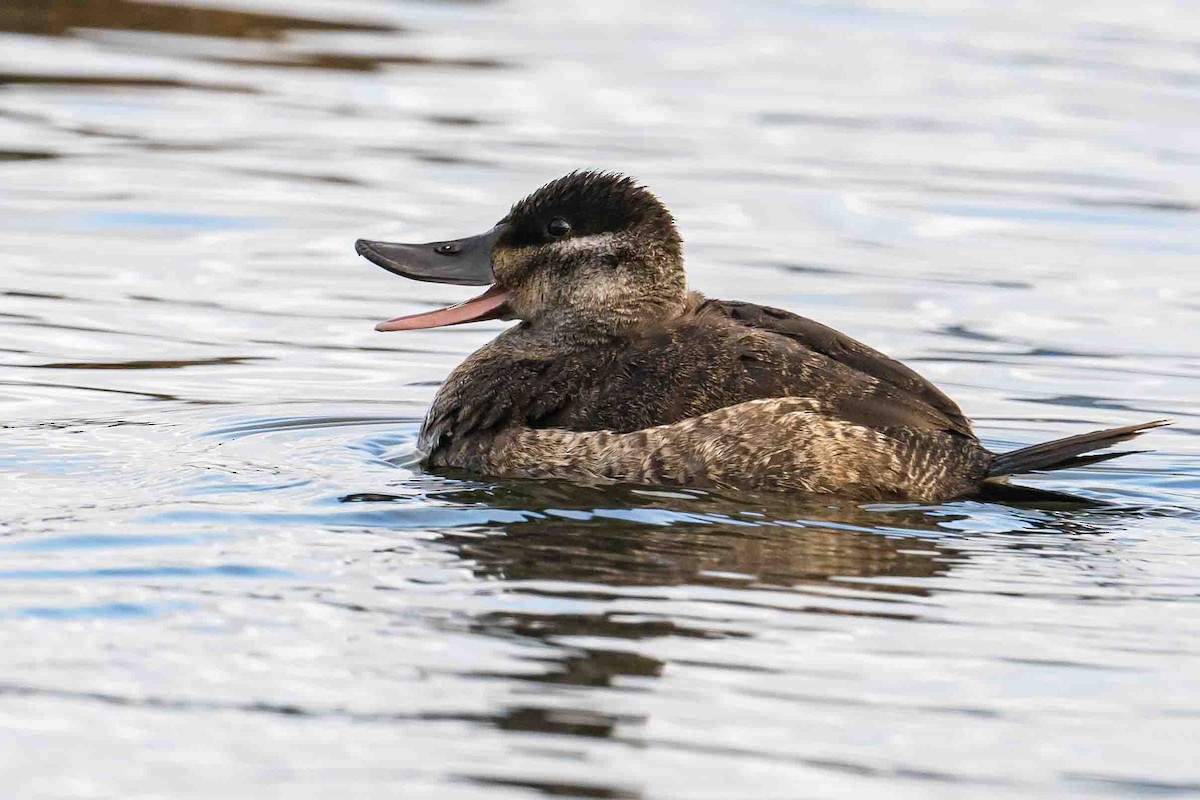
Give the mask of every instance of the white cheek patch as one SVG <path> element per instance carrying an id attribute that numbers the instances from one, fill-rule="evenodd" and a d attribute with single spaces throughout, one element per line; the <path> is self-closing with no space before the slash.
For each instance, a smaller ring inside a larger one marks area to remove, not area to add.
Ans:
<path id="1" fill-rule="evenodd" d="M 598 255 L 607 255 L 612 253 L 622 237 L 612 232 L 578 237 L 571 237 L 553 244 L 554 251 L 563 255 L 581 252 L 589 252 Z"/>

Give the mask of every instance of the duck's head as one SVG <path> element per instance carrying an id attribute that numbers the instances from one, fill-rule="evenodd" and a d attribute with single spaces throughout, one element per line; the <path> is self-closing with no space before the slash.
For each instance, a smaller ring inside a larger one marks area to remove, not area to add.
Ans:
<path id="1" fill-rule="evenodd" d="M 682 244 L 670 213 L 654 195 L 627 177 L 611 173 L 575 172 L 546 185 L 519 202 L 490 230 L 474 237 L 423 244 L 399 244 L 358 240 L 356 252 L 389 271 L 416 280 L 466 285 L 490 285 L 485 293 L 455 306 L 393 319 L 375 326 L 381 331 L 422 329 L 496 318 L 524 320 L 528 325 L 571 331 L 605 333 L 677 313 L 684 305 L 687 291 L 682 259 Z"/>

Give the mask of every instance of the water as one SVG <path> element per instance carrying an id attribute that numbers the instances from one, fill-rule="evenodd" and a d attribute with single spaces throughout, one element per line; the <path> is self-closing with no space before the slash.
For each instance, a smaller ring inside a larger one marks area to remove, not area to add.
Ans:
<path id="1" fill-rule="evenodd" d="M 189 6 L 116 0 L 7 0 L 0 8 L 0 760 L 6 797 L 327 797 L 890 798 L 1187 796 L 1200 793 L 1200 524 L 1199 182 L 1200 16 L 1191 2 L 891 2 L 628 4 L 599 3 L 195 0 Z M 541 182 L 584 167 L 629 171 L 656 189 L 680 219 L 694 287 L 713 295 L 782 305 L 834 325 L 909 362 L 955 396 L 997 450 L 1097 427 L 1170 417 L 1178 422 L 1141 440 L 1154 452 L 1025 481 L 1103 501 L 1092 506 L 1025 508 L 974 503 L 880 506 L 488 480 L 423 473 L 411 459 L 419 420 L 445 373 L 502 325 L 381 335 L 374 321 L 465 298 L 471 290 L 401 281 L 354 256 L 353 239 L 429 240 L 478 232 Z"/>

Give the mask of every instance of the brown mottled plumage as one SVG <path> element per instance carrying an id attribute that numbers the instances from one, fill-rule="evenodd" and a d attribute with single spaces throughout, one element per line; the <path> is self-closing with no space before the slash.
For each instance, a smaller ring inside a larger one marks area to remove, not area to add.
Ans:
<path id="1" fill-rule="evenodd" d="M 1118 455 L 1081 455 L 1126 439 L 1157 423 L 1095 432 L 996 456 L 981 445 L 957 404 L 910 368 L 830 328 L 782 310 L 745 303 L 710 300 L 687 290 L 680 239 L 669 211 L 648 191 L 622 176 L 585 172 L 567 175 L 520 201 L 492 231 L 469 239 L 418 246 L 359 241 L 358 252 L 392 271 L 418 279 L 494 285 L 483 295 L 459 306 L 381 323 L 381 330 L 401 330 L 500 317 L 522 320 L 466 359 L 447 379 L 428 414 L 419 441 L 427 463 L 496 475 L 835 494 L 856 499 L 943 500 L 975 493 L 983 482 L 1026 471 L 1072 466 Z"/>

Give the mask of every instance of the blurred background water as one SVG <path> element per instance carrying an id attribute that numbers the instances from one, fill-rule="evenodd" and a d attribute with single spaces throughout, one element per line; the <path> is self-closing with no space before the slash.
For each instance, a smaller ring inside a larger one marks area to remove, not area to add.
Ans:
<path id="1" fill-rule="evenodd" d="M 6 797 L 303 797 L 892 798 L 1184 796 L 1200 793 L 1200 442 L 1200 7 L 1189 1 L 865 0 L 644 3 L 352 0 L 3 0 L 0 12 L 0 777 Z M 833 325 L 910 363 L 955 396 L 994 448 L 1167 416 L 1178 422 L 1141 440 L 1154 452 L 1025 481 L 1104 501 L 1089 508 L 1022 508 L 974 503 L 861 507 L 773 498 L 481 480 L 425 474 L 411 464 L 416 430 L 441 377 L 502 325 L 376 335 L 374 321 L 465 298 L 469 290 L 401 281 L 353 256 L 355 237 L 425 241 L 477 232 L 525 193 L 576 167 L 634 173 L 677 213 L 694 289 L 786 307 Z"/>

